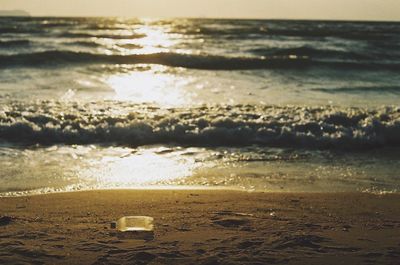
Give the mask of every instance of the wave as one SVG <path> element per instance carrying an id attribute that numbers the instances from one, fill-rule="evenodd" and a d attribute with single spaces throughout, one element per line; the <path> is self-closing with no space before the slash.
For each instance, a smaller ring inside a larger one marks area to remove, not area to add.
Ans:
<path id="1" fill-rule="evenodd" d="M 7 41 L 0 41 L 0 48 L 11 48 L 23 46 L 28 46 L 32 43 L 28 40 L 11 40 Z"/>
<path id="2" fill-rule="evenodd" d="M 71 21 L 64 21 L 44 20 L 41 21 L 37 21 L 35 24 L 36 27 L 38 27 L 46 29 L 63 29 L 71 27 L 75 27 L 79 25 L 77 22 Z"/>
<path id="3" fill-rule="evenodd" d="M 357 87 L 343 87 L 323 88 L 313 88 L 310 90 L 321 92 L 334 94 L 337 93 L 358 93 L 362 94 L 369 93 L 385 93 L 400 94 L 400 86 L 361 86 Z"/>
<path id="4" fill-rule="evenodd" d="M 100 38 L 115 39 L 119 40 L 120 39 L 138 39 L 142 38 L 146 36 L 145 34 L 133 34 L 129 35 L 111 34 L 99 34 L 81 33 L 77 33 L 67 32 L 58 35 L 59 37 L 68 38 Z"/>
<path id="5" fill-rule="evenodd" d="M 264 48 L 252 49 L 248 51 L 254 54 L 265 56 L 288 56 L 293 55 L 314 58 L 331 58 L 351 60 L 364 60 L 383 59 L 383 54 L 379 54 L 378 58 L 373 56 L 371 53 L 365 54 L 357 52 L 336 50 L 321 49 L 315 48 L 308 46 L 299 46 L 301 47 L 289 48 Z M 393 54 L 389 54 L 388 58 L 393 59 Z"/>
<path id="6" fill-rule="evenodd" d="M 125 44 L 117 44 L 117 46 L 125 49 L 140 49 L 144 47 L 142 46 L 137 44 L 127 43 Z"/>
<path id="7" fill-rule="evenodd" d="M 102 45 L 96 42 L 90 41 L 77 41 L 73 42 L 68 42 L 64 43 L 65 45 L 72 46 L 81 46 L 85 47 L 94 48 L 101 47 Z"/>
<path id="8" fill-rule="evenodd" d="M 397 39 L 399 34 L 398 25 L 391 27 L 387 25 L 361 23 L 348 23 L 344 22 L 340 23 L 321 22 L 289 21 L 254 21 L 255 25 L 250 25 L 240 24 L 236 27 L 231 27 L 230 22 L 226 21 L 224 25 L 217 22 L 218 27 L 213 24 L 208 25 L 194 24 L 198 27 L 176 27 L 171 31 L 174 33 L 182 33 L 190 35 L 198 35 L 236 39 L 254 37 L 252 38 L 275 37 L 296 37 L 316 39 L 335 38 L 350 40 L 372 41 L 377 40 L 393 40 Z"/>
<path id="9" fill-rule="evenodd" d="M 291 37 L 316 38 L 329 38 L 329 37 L 345 39 L 354 40 L 366 40 L 364 41 L 373 40 L 381 40 L 383 39 L 388 40 L 393 39 L 397 37 L 397 33 L 389 32 L 385 33 L 385 32 L 374 31 L 370 32 L 364 30 L 360 31 L 344 30 L 329 30 L 324 29 L 320 30 L 313 29 L 305 30 L 303 29 L 297 30 L 281 29 L 279 30 L 273 30 L 267 31 L 266 35 L 271 35 Z"/>
<path id="10" fill-rule="evenodd" d="M 8 55 L 0 55 L 0 67 L 4 68 L 14 66 L 34 67 L 58 64 L 92 64 L 96 63 L 107 64 L 158 64 L 167 66 L 209 70 L 239 70 L 262 69 L 296 69 L 303 70 L 309 67 L 325 67 L 341 69 L 391 70 L 396 71 L 400 71 L 400 63 L 394 63 L 368 62 L 346 61 L 319 61 L 310 59 L 306 57 L 288 56 L 276 56 L 259 58 L 249 57 L 228 57 L 212 55 L 196 55 L 190 54 L 168 53 L 141 54 L 135 55 L 108 55 L 82 52 L 62 51 L 46 51 L 33 53 Z"/>
<path id="11" fill-rule="evenodd" d="M 125 30 L 129 29 L 133 26 L 139 26 L 142 24 L 136 23 L 132 23 L 128 25 L 124 24 L 88 24 L 81 27 L 82 29 L 89 30 Z"/>
<path id="12" fill-rule="evenodd" d="M 170 53 L 162 53 L 134 55 L 111 55 L 66 51 L 48 51 L 26 54 L 6 55 L 0 56 L 0 67 L 19 66 L 36 66 L 59 63 L 90 63 L 133 64 L 159 64 L 168 66 L 201 69 L 220 69 L 224 70 L 249 69 L 287 67 L 303 66 L 308 63 L 308 60 L 299 59 L 297 60 L 292 60 L 284 58 L 274 59 L 269 59 L 247 58 L 239 57 L 233 58 L 229 57 L 205 55 L 197 55 Z"/>
<path id="13" fill-rule="evenodd" d="M 19 34 L 24 33 L 35 34 L 44 33 L 46 32 L 42 29 L 40 29 L 28 26 L 26 27 L 18 27 L 14 26 L 16 27 L 0 27 L 0 34 Z"/>
<path id="14" fill-rule="evenodd" d="M 384 107 L 375 109 L 345 108 L 328 106 L 322 107 L 245 105 L 215 105 L 187 108 L 175 108 L 165 109 L 149 105 L 134 105 L 127 103 L 111 101 L 88 103 L 40 101 L 31 103 L 13 102 L 0 107 L 0 140 L 26 144 L 101 144 L 138 146 L 142 145 L 175 143 L 179 145 L 202 146 L 248 146 L 253 145 L 279 147 L 356 150 L 384 147 L 400 147 L 400 107 Z"/>

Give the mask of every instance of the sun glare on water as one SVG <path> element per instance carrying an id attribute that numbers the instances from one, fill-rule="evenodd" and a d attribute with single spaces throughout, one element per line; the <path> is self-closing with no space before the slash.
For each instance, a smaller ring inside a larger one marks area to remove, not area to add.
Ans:
<path id="1" fill-rule="evenodd" d="M 171 106 L 182 105 L 190 102 L 191 95 L 184 90 L 184 86 L 192 81 L 189 79 L 172 74 L 163 72 L 165 67 L 159 66 L 153 66 L 150 70 L 142 71 L 134 71 L 130 73 L 113 75 L 106 78 L 106 83 L 114 90 L 115 94 L 114 100 L 130 101 L 136 103 L 150 103 L 165 106 Z"/>
<path id="2" fill-rule="evenodd" d="M 160 154 L 160 150 L 156 148 L 144 149 L 136 153 L 131 153 L 124 156 L 118 156 L 111 154 L 104 156 L 100 159 L 94 159 L 89 163 L 84 172 L 81 172 L 81 179 L 95 180 L 96 185 L 108 187 L 127 187 L 147 185 L 153 185 L 157 183 L 169 181 L 187 177 L 192 175 L 194 170 L 199 166 L 193 158 L 183 157 L 176 153 L 172 154 Z M 116 148 L 115 151 L 119 152 L 123 151 Z"/>
<path id="3" fill-rule="evenodd" d="M 114 100 L 130 101 L 134 103 L 150 103 L 165 106 L 175 106 L 190 103 L 191 95 L 187 92 L 185 88 L 192 80 L 179 74 L 184 69 L 178 69 L 172 70 L 165 66 L 144 64 L 140 65 L 136 65 L 132 70 L 132 66 L 126 65 L 127 71 L 107 76 L 104 79 L 105 83 L 115 92 Z M 135 34 L 141 37 L 125 40 L 124 39 L 122 47 L 134 47 L 129 49 L 119 48 L 117 51 L 123 55 L 141 55 L 163 53 L 189 53 L 189 51 L 177 50 L 172 48 L 179 44 L 180 34 L 174 34 L 170 33 L 170 25 L 158 25 L 150 20 L 146 20 L 145 23 L 134 30 Z M 124 65 L 119 66 L 124 68 Z"/>
<path id="4" fill-rule="evenodd" d="M 135 40 L 133 43 L 142 47 L 142 48 L 135 53 L 140 54 L 147 54 L 165 52 L 170 52 L 171 47 L 179 43 L 178 38 L 173 38 L 173 35 L 167 32 L 168 28 L 160 26 L 153 26 L 146 24 L 148 25 L 141 26 L 136 32 L 143 35 L 145 37 Z"/>

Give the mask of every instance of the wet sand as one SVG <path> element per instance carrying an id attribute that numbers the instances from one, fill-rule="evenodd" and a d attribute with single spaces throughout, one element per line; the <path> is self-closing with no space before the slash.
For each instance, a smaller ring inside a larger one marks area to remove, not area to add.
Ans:
<path id="1" fill-rule="evenodd" d="M 66 193 L 13 198 L 0 198 L 0 217 L 9 216 L 0 222 L 0 264 L 275 264 L 400 264 L 400 195 L 377 195 L 358 193 L 326 193 L 322 194 L 300 193 L 251 193 L 234 191 L 204 190 L 140 190 L 120 191 L 122 190 Z M 110 229 L 110 222 L 126 215 L 147 215 L 155 218 L 155 238 L 149 241 L 120 236 Z"/>

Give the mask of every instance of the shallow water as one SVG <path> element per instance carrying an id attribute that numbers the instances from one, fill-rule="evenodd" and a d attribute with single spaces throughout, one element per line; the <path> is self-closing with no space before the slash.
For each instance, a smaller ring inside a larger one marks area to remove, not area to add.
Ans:
<path id="1" fill-rule="evenodd" d="M 228 187 L 249 190 L 286 191 L 351 191 L 396 192 L 400 184 L 399 156 L 400 138 L 400 48 L 400 23 L 242 20 L 156 20 L 93 18 L 0 18 L 0 193 L 9 195 L 82 189 L 181 186 Z"/>

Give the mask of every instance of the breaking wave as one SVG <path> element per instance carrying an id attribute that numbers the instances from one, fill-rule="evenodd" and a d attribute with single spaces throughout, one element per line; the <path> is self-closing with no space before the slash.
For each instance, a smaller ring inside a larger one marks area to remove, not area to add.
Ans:
<path id="1" fill-rule="evenodd" d="M 250 57 L 229 57 L 213 55 L 200 55 L 173 53 L 160 53 L 146 54 L 124 55 L 109 55 L 83 52 L 61 51 L 52 51 L 38 52 L 25 54 L 3 55 L 0 56 L 0 67 L 22 66 L 29 67 L 34 67 L 58 64 L 92 64 L 97 63 L 108 64 L 157 64 L 175 67 L 179 67 L 195 69 L 216 70 L 277 69 L 303 69 L 309 67 L 325 67 L 343 69 L 348 69 L 391 70 L 396 71 L 400 70 L 400 64 L 396 63 L 364 62 L 348 61 L 333 61 L 335 62 L 313 60 L 307 57 L 290 56 L 275 56 L 258 58 Z"/>
<path id="2" fill-rule="evenodd" d="M 215 105 L 186 108 L 173 108 L 167 109 L 149 105 L 133 105 L 128 103 L 109 101 L 93 103 L 81 103 L 50 101 L 41 101 L 33 103 L 13 102 L 0 107 L 0 140 L 24 144 L 88 144 L 101 143 L 101 144 L 138 146 L 142 145 L 174 143 L 180 145 L 203 146 L 247 146 L 251 145 L 319 149 L 335 149 L 352 150 L 385 147 L 400 147 L 400 107 L 385 107 L 373 109 L 331 107 L 270 106 L 258 105 Z"/>

